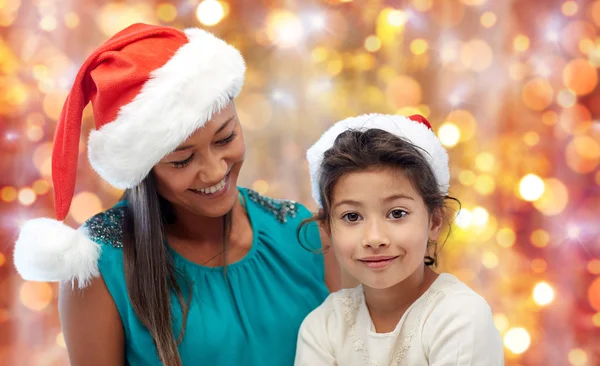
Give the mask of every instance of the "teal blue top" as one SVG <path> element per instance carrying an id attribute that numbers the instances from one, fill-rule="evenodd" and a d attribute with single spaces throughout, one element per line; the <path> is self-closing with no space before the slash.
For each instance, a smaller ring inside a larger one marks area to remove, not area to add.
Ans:
<path id="1" fill-rule="evenodd" d="M 324 279 L 324 256 L 312 253 L 301 246 L 297 238 L 296 231 L 301 221 L 310 216 L 310 212 L 301 205 L 290 201 L 276 200 L 262 196 L 252 190 L 240 188 L 253 230 L 252 247 L 244 258 L 227 266 L 227 280 L 221 267 L 205 267 L 187 260 L 173 250 L 170 251 L 177 269 L 186 275 L 192 286 L 192 296 L 185 333 L 178 350 L 184 365 L 293 365 L 298 331 L 302 321 L 308 313 L 321 304 L 328 294 Z M 138 319 L 128 298 L 123 268 L 122 239 L 122 224 L 126 203 L 122 201 L 114 207 L 90 219 L 86 224 L 91 238 L 103 247 L 99 263 L 99 270 L 118 309 L 124 328 L 126 343 L 126 359 L 128 365 L 161 365 L 151 335 Z M 301 236 L 303 245 L 315 248 L 321 244 L 317 226 L 313 223 L 308 226 L 305 235 Z M 176 299 L 172 296 L 173 327 L 175 335 L 180 334 L 181 310 Z"/>

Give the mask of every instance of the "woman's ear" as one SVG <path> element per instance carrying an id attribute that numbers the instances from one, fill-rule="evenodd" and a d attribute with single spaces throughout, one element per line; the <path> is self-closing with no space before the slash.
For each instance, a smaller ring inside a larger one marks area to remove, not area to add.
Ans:
<path id="1" fill-rule="evenodd" d="M 330 227 L 328 221 L 325 217 L 323 209 L 322 208 L 318 210 L 317 217 L 319 218 L 318 223 L 319 228 L 323 234 L 327 235 L 327 237 L 331 238 L 331 232 Z"/>

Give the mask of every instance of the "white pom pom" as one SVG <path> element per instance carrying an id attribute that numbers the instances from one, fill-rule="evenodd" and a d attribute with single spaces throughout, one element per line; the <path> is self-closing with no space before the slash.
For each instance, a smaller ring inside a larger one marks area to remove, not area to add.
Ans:
<path id="1" fill-rule="evenodd" d="M 48 282 L 76 280 L 80 288 L 84 287 L 95 277 L 99 275 L 97 262 L 100 255 L 101 248 L 98 244 L 88 238 L 84 230 L 75 230 L 59 221 L 47 218 L 39 218 L 27 221 L 22 228 L 14 249 L 14 263 L 19 274 L 26 280 Z"/>

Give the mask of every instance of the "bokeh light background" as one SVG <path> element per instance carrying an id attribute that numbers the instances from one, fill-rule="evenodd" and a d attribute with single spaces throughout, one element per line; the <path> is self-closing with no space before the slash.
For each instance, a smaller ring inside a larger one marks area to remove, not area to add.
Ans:
<path id="1" fill-rule="evenodd" d="M 298 200 L 313 208 L 303 151 L 333 122 L 345 117 L 370 112 L 427 115 L 451 156 L 452 194 L 463 202 L 452 235 L 442 250 L 441 269 L 455 274 L 488 299 L 504 341 L 507 365 L 600 365 L 600 89 L 597 84 L 600 64 L 600 1 L 523 0 L 291 1 L 199 1 L 0 0 L 0 365 L 68 365 L 57 313 L 57 284 L 25 282 L 16 274 L 11 260 L 14 238 L 25 219 L 53 214 L 52 182 L 49 178 L 51 143 L 57 118 L 74 76 L 87 54 L 114 33 L 135 21 L 179 27 L 203 26 L 240 48 L 248 63 L 247 83 L 237 103 L 249 148 L 240 184 L 272 196 Z M 86 133 L 82 134 L 77 189 L 68 223 L 76 227 L 92 215 L 115 204 L 121 192 L 111 188 L 90 169 L 86 156 Z M 85 112 L 84 131 L 88 131 L 93 124 L 89 107 Z"/>

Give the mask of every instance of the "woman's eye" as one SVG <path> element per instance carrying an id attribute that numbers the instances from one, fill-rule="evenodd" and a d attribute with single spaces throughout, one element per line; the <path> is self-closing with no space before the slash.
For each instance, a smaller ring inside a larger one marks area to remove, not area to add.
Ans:
<path id="1" fill-rule="evenodd" d="M 221 145 L 225 145 L 231 142 L 236 136 L 236 135 L 235 131 L 230 134 L 230 135 L 223 139 L 216 142 L 216 144 Z"/>
<path id="2" fill-rule="evenodd" d="M 193 160 L 194 154 L 191 154 L 189 157 L 184 160 L 175 162 L 171 162 L 171 165 L 176 168 L 182 168 L 186 166 Z"/>

